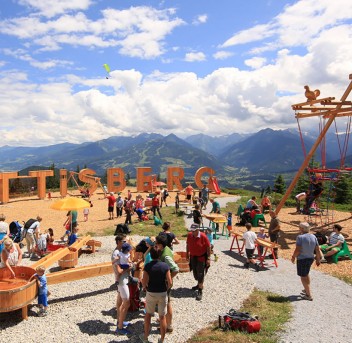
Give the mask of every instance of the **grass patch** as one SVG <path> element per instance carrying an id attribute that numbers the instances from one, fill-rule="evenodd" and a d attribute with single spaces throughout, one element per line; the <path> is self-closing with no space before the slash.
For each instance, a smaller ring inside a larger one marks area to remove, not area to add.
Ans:
<path id="1" fill-rule="evenodd" d="M 163 218 L 163 222 L 171 222 L 171 231 L 175 234 L 178 239 L 186 239 L 187 235 L 187 228 L 185 227 L 185 223 L 183 214 L 175 214 L 175 207 L 162 207 L 161 211 Z M 151 236 L 157 236 L 162 230 L 161 226 L 155 226 L 153 219 L 148 221 L 138 222 L 128 226 L 132 231 L 132 235 Z M 113 227 L 108 227 L 103 230 L 103 235 L 113 235 L 115 231 L 116 225 Z M 132 220 L 137 220 L 134 216 Z"/>
<path id="2" fill-rule="evenodd" d="M 337 278 L 347 283 L 348 284 L 352 285 L 352 276 L 350 275 L 345 275 L 340 273 L 334 272 L 333 271 L 332 275 Z"/>
<path id="3" fill-rule="evenodd" d="M 258 316 L 261 323 L 261 329 L 258 333 L 250 334 L 237 331 L 229 331 L 225 332 L 218 328 L 218 321 L 214 322 L 211 326 L 200 331 L 189 340 L 188 343 L 202 342 L 203 343 L 215 342 L 232 343 L 253 343 L 257 342 L 266 343 L 274 343 L 278 342 L 278 333 L 282 330 L 283 326 L 291 317 L 292 306 L 288 298 L 276 294 L 255 289 L 249 297 L 244 303 L 240 310 L 241 311 L 250 313 Z"/>

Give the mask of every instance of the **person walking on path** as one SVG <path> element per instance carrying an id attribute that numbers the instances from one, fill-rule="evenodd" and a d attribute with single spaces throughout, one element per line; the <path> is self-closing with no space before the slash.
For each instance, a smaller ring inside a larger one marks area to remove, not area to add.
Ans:
<path id="1" fill-rule="evenodd" d="M 142 283 L 143 289 L 146 290 L 146 312 L 144 322 L 144 333 L 139 336 L 142 342 L 148 342 L 148 338 L 150 330 L 151 320 L 152 315 L 154 314 L 156 305 L 158 305 L 158 310 L 160 325 L 160 334 L 161 336 L 158 342 L 164 342 L 165 335 L 167 327 L 166 321 L 167 305 L 168 300 L 167 290 L 171 288 L 172 280 L 169 266 L 164 262 L 158 260 L 159 256 L 158 252 L 155 248 L 151 248 L 150 253 L 152 261 L 144 266 L 144 269 Z"/>
<path id="2" fill-rule="evenodd" d="M 158 195 L 158 193 L 155 193 L 153 198 L 152 199 L 152 211 L 154 216 L 156 216 L 156 212 L 158 212 L 160 219 L 162 219 L 162 215 L 160 211 L 160 203 Z"/>
<path id="3" fill-rule="evenodd" d="M 257 242 L 257 236 L 252 230 L 251 232 L 252 227 L 252 223 L 246 223 L 245 226 L 247 230 L 248 231 L 243 234 L 243 240 L 244 242 L 247 259 L 245 265 L 244 263 L 244 268 L 249 269 L 250 263 L 252 263 L 253 264 L 256 271 L 259 271 L 259 265 L 255 263 L 255 259 L 254 261 L 253 256 L 255 250 L 255 246 Z"/>
<path id="4" fill-rule="evenodd" d="M 172 279 L 177 275 L 179 271 L 179 267 L 175 262 L 173 258 L 173 252 L 167 245 L 167 239 L 166 235 L 158 235 L 156 238 L 156 249 L 159 253 L 159 257 L 160 261 L 165 262 L 169 266 L 171 274 Z M 166 332 L 172 332 L 173 328 L 172 323 L 173 311 L 171 303 L 171 287 L 167 291 L 168 299 L 167 308 L 166 321 L 167 325 Z"/>
<path id="5" fill-rule="evenodd" d="M 209 198 L 209 194 L 210 192 L 206 185 L 204 183 L 203 185 L 203 189 L 202 187 L 200 194 L 201 192 L 201 198 L 204 211 L 205 210 L 208 203 Z"/>
<path id="6" fill-rule="evenodd" d="M 310 287 L 310 279 L 309 274 L 311 266 L 315 260 L 318 267 L 320 264 L 321 256 L 319 246 L 317 239 L 314 235 L 310 233 L 310 226 L 307 222 L 302 222 L 299 226 L 300 230 L 300 234 L 296 240 L 296 247 L 293 254 L 291 258 L 291 262 L 294 263 L 297 258 L 297 275 L 300 276 L 302 284 L 304 288 L 301 294 L 303 299 L 311 301 L 313 300 Z M 314 253 L 316 254 L 314 258 Z"/>
<path id="7" fill-rule="evenodd" d="M 205 233 L 199 231 L 199 225 L 194 223 L 190 226 L 189 231 L 190 231 L 187 236 L 186 247 L 186 257 L 189 262 L 190 260 L 190 266 L 194 277 L 197 282 L 196 286 L 192 287 L 192 290 L 198 291 L 197 292 L 196 300 L 202 300 L 203 287 L 206 270 L 210 265 L 211 245 Z"/>
<path id="8" fill-rule="evenodd" d="M 279 234 L 281 225 L 280 221 L 275 211 L 271 210 L 269 212 L 271 219 L 268 230 L 269 236 L 271 242 L 278 243 Z M 277 260 L 278 256 L 278 248 L 274 248 L 273 250 L 274 250 L 275 257 Z"/>

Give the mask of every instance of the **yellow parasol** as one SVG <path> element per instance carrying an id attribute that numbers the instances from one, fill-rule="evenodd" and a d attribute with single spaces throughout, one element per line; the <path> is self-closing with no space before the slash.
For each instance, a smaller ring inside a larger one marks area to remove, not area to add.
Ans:
<path id="1" fill-rule="evenodd" d="M 89 202 L 81 198 L 69 197 L 71 198 L 65 198 L 57 201 L 52 204 L 51 204 L 50 208 L 56 210 L 68 211 L 73 210 L 77 210 L 86 208 L 90 207 L 90 206 Z"/>

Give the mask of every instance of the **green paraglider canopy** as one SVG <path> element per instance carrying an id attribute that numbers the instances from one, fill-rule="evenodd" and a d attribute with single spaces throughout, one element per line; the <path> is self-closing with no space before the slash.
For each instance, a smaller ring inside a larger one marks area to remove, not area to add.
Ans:
<path id="1" fill-rule="evenodd" d="M 103 66 L 107 73 L 110 73 L 110 66 L 107 64 L 103 64 Z"/>

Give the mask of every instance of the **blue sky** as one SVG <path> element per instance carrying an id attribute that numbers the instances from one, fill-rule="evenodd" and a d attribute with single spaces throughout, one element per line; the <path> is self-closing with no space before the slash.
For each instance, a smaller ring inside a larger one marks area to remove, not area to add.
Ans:
<path id="1" fill-rule="evenodd" d="M 174 133 L 181 137 L 202 133 L 214 136 L 240 132 L 253 132 L 269 127 L 276 129 L 296 128 L 296 123 L 290 106 L 294 103 L 304 101 L 303 86 L 307 84 L 320 89 L 323 96 L 341 96 L 348 83 L 348 75 L 352 73 L 351 24 L 352 2 L 348 0 L 327 1 L 233 0 L 204 1 L 196 0 L 158 1 L 96 0 L 52 0 L 48 2 L 40 0 L 4 0 L 0 7 L 0 85 L 1 145 L 39 146 L 65 142 L 77 143 L 101 139 L 116 135 L 135 135 L 143 132 Z M 110 66 L 111 72 L 107 75 L 103 67 L 104 62 Z"/>

